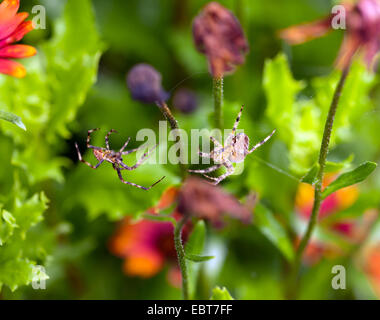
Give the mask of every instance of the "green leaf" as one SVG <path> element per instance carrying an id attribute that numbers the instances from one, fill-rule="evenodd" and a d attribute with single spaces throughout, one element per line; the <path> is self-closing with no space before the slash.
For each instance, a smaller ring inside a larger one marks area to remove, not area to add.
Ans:
<path id="1" fill-rule="evenodd" d="M 198 256 L 202 254 L 204 247 L 206 235 L 206 226 L 204 221 L 200 219 L 195 225 L 192 232 L 189 237 L 185 247 L 186 258 L 191 257 Z M 189 286 L 190 297 L 195 297 L 196 287 L 199 272 L 200 264 L 195 262 L 191 258 L 188 262 L 188 266 Z"/>
<path id="2" fill-rule="evenodd" d="M 167 222 L 171 222 L 174 226 L 178 223 L 176 221 L 172 216 L 160 214 L 144 214 L 143 217 L 145 219 L 153 221 Z"/>
<path id="3" fill-rule="evenodd" d="M 14 229 L 18 227 L 15 219 L 12 215 L 12 214 L 5 210 L 0 211 L 0 246 L 4 245 L 11 236 L 13 235 Z"/>
<path id="4" fill-rule="evenodd" d="M 26 128 L 20 117 L 12 113 L 0 110 L 0 119 L 10 122 L 14 124 L 20 128 L 26 131 Z"/>
<path id="5" fill-rule="evenodd" d="M 355 169 L 351 171 L 345 173 L 341 175 L 327 187 L 325 189 L 322 194 L 322 197 L 325 198 L 331 194 L 338 190 L 355 184 L 363 181 L 376 169 L 377 165 L 376 163 L 367 161 Z"/>
<path id="6" fill-rule="evenodd" d="M 301 180 L 301 182 L 311 184 L 309 185 L 314 185 L 317 181 L 317 175 L 320 167 L 318 163 L 316 163 L 310 170 Z"/>
<path id="7" fill-rule="evenodd" d="M 67 130 L 66 125 L 74 120 L 78 109 L 84 102 L 88 91 L 96 80 L 99 61 L 104 46 L 97 31 L 91 0 L 68 0 L 65 6 L 63 17 L 56 21 L 54 28 L 54 35 L 51 41 L 45 44 L 43 47 L 47 62 L 46 70 L 50 88 L 53 107 L 50 115 L 49 126 L 53 132 L 57 132 L 64 137 L 69 137 L 71 133 Z"/>
<path id="8" fill-rule="evenodd" d="M 233 298 L 225 287 L 221 288 L 217 286 L 217 287 L 214 288 L 212 292 L 212 296 L 211 296 L 210 300 L 234 300 L 234 298 Z"/>
<path id="9" fill-rule="evenodd" d="M 216 257 L 212 256 L 205 256 L 190 254 L 186 254 L 186 259 L 194 262 L 203 262 L 211 260 L 212 259 Z"/>
<path id="10" fill-rule="evenodd" d="M 261 232 L 272 242 L 289 261 L 292 261 L 294 257 L 294 253 L 293 246 L 286 232 L 282 226 L 275 218 L 273 215 L 267 208 L 260 204 L 258 204 L 255 209 L 254 219 L 254 223 Z"/>

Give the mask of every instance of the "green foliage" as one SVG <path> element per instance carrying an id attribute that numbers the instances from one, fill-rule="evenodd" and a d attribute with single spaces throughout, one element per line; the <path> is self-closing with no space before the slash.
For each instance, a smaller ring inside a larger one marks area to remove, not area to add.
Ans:
<path id="1" fill-rule="evenodd" d="M 0 119 L 11 122 L 12 123 L 24 130 L 26 131 L 26 128 L 22 121 L 20 117 L 9 112 L 5 112 L 0 110 Z"/>
<path id="2" fill-rule="evenodd" d="M 363 181 L 376 169 L 377 165 L 376 163 L 370 162 L 369 161 L 362 164 L 358 167 L 351 171 L 342 174 L 334 181 L 328 186 L 325 189 L 322 194 L 322 197 L 325 198 L 334 192 L 338 190 L 352 185 Z"/>
<path id="3" fill-rule="evenodd" d="M 276 127 L 280 138 L 286 144 L 289 151 L 290 169 L 296 173 L 305 174 L 315 161 L 319 150 L 326 117 L 339 76 L 339 72 L 335 72 L 329 76 L 314 79 L 307 90 L 314 93 L 311 97 L 305 93 L 306 84 L 302 81 L 295 81 L 288 65 L 287 59 L 284 54 L 280 54 L 273 60 L 267 60 L 265 66 L 263 80 L 268 103 L 266 114 Z M 332 147 L 335 142 L 349 139 L 352 135 L 352 124 L 363 116 L 365 112 L 371 109 L 372 105 L 368 95 L 374 83 L 374 76 L 369 74 L 361 63 L 355 61 L 344 89 L 334 124 L 334 131 L 332 139 Z"/>
<path id="4" fill-rule="evenodd" d="M 210 300 L 234 300 L 228 291 L 225 287 L 221 288 L 219 287 L 215 287 L 212 292 L 212 296 L 211 296 Z"/>
<path id="5" fill-rule="evenodd" d="M 267 208 L 260 204 L 255 207 L 254 223 L 261 232 L 279 249 L 286 259 L 292 261 L 294 257 L 294 252 L 292 244 L 286 232 L 282 226 L 275 218 L 271 212 Z"/>

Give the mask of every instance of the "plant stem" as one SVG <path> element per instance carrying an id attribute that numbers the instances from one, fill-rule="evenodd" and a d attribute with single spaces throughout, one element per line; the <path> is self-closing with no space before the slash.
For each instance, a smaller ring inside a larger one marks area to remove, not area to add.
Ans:
<path id="1" fill-rule="evenodd" d="M 184 248 L 182 242 L 182 230 L 187 221 L 188 217 L 189 216 L 184 216 L 176 225 L 174 231 L 174 241 L 178 259 L 179 265 L 181 271 L 182 279 L 182 293 L 184 301 L 189 299 L 188 275 L 186 259 L 185 254 Z"/>
<path id="2" fill-rule="evenodd" d="M 165 118 L 169 123 L 172 130 L 179 130 L 178 122 L 177 121 L 171 112 L 169 108 L 166 103 L 162 101 L 162 102 L 157 103 L 157 105 L 163 114 Z M 179 165 L 181 169 L 182 178 L 185 179 L 187 175 L 187 168 L 185 164 L 181 162 L 182 158 L 181 160 L 180 158 Z M 175 139 L 177 143 L 180 142 L 181 138 L 179 136 Z M 182 147 L 186 147 L 188 146 L 184 146 Z"/>
<path id="3" fill-rule="evenodd" d="M 214 111 L 215 127 L 219 129 L 223 129 L 223 112 L 222 108 L 223 102 L 223 77 L 214 77 L 213 80 L 213 87 L 214 107 Z"/>
<path id="4" fill-rule="evenodd" d="M 296 253 L 294 268 L 294 277 L 293 279 L 296 283 L 298 274 L 300 270 L 303 254 L 311 237 L 317 222 L 322 200 L 322 188 L 324 173 L 330 140 L 335 116 L 339 102 L 350 68 L 351 62 L 344 69 L 338 84 L 335 90 L 332 102 L 328 114 L 324 130 L 319 157 L 319 170 L 317 176 L 317 182 L 315 183 L 314 202 L 311 215 L 307 229 L 301 241 Z"/>

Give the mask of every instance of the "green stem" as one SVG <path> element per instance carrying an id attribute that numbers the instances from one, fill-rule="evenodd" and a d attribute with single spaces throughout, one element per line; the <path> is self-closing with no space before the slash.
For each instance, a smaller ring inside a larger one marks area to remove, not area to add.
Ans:
<path id="1" fill-rule="evenodd" d="M 156 103 L 163 114 L 165 118 L 169 123 L 172 130 L 179 130 L 178 122 L 177 121 L 171 112 L 169 108 L 165 102 Z M 179 165 L 181 169 L 182 178 L 185 179 L 187 175 L 187 168 L 185 164 L 181 162 L 180 158 Z M 180 142 L 180 137 L 177 137 L 176 142 Z M 183 146 L 186 147 L 188 146 Z"/>
<path id="2" fill-rule="evenodd" d="M 213 80 L 213 87 L 214 107 L 214 111 L 215 127 L 219 129 L 223 129 L 223 112 L 222 108 L 223 104 L 223 77 L 214 77 Z"/>
<path id="3" fill-rule="evenodd" d="M 302 257 L 318 220 L 318 217 L 322 201 L 322 186 L 327 155 L 335 116 L 339 102 L 350 68 L 350 63 L 344 68 L 339 82 L 335 90 L 332 102 L 328 114 L 324 130 L 319 157 L 319 169 L 317 177 L 317 181 L 315 185 L 314 200 L 313 208 L 307 229 L 301 241 L 296 253 L 294 268 L 294 275 L 293 280 L 297 283 L 297 277 L 299 273 L 302 261 Z"/>
<path id="4" fill-rule="evenodd" d="M 181 273 L 182 277 L 182 293 L 184 301 L 189 299 L 188 273 L 187 270 L 187 264 L 185 255 L 185 251 L 182 242 L 182 230 L 187 221 L 188 217 L 189 216 L 184 216 L 176 225 L 174 231 L 174 241 Z"/>

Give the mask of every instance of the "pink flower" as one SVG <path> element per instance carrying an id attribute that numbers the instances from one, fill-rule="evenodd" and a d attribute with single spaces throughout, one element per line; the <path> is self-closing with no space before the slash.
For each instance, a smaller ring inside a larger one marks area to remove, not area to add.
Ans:
<path id="1" fill-rule="evenodd" d="M 345 68 L 354 54 L 360 50 L 364 55 L 364 60 L 370 69 L 373 65 L 374 59 L 380 49 L 380 4 L 379 0 L 360 0 L 354 5 L 349 2 L 343 2 L 346 14 L 346 25 L 347 29 L 345 33 L 345 37 L 336 63 L 339 68 Z M 334 19 L 339 12 L 337 12 L 317 21 L 296 26 L 291 27 L 280 31 L 280 36 L 291 44 L 300 44 L 315 38 L 320 37 L 333 30 L 332 23 Z"/>
<path id="2" fill-rule="evenodd" d="M 31 21 L 23 21 L 28 17 L 28 13 L 23 12 L 17 13 L 20 4 L 20 0 L 4 0 L 0 5 L 0 73 L 7 74 L 19 78 L 26 76 L 26 71 L 23 65 L 10 59 L 15 58 L 15 59 L 31 57 L 36 54 L 36 50 L 33 46 L 19 44 L 14 45 L 13 43 L 21 40 L 24 36 L 24 35 L 34 29 Z"/>

